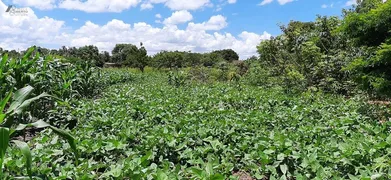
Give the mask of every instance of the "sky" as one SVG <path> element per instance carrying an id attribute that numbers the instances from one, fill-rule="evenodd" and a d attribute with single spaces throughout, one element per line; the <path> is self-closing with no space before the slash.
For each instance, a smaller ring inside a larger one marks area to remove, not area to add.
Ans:
<path id="1" fill-rule="evenodd" d="M 290 20 L 309 21 L 315 20 L 316 15 L 341 16 L 342 8 L 348 8 L 355 3 L 355 0 L 0 0 L 0 48 L 22 50 L 33 45 L 57 49 L 63 46 L 72 47 L 78 47 L 86 45 L 95 45 L 102 51 L 111 51 L 115 44 L 128 43 L 139 45 L 142 41 L 150 56 L 162 50 L 174 50 L 198 52 L 208 52 L 220 49 L 233 49 L 244 59 L 256 54 L 256 47 L 261 41 L 280 34 L 279 24 L 287 24 Z M 6 11 L 10 4 L 14 7 L 11 13 Z"/>

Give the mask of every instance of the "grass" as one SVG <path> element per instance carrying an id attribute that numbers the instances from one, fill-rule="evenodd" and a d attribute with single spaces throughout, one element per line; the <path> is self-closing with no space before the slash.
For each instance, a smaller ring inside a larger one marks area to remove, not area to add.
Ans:
<path id="1" fill-rule="evenodd" d="M 71 132 L 77 140 L 77 147 L 80 155 L 79 165 L 75 165 L 71 147 L 49 129 L 43 131 L 29 143 L 33 159 L 32 174 L 37 177 L 52 179 L 234 179 L 237 172 L 245 172 L 258 179 L 289 179 L 293 177 L 297 179 L 386 179 L 391 178 L 390 173 L 391 136 L 389 136 L 389 122 L 382 123 L 366 114 L 368 107 L 359 99 L 346 99 L 342 97 L 307 93 L 297 96 L 287 95 L 278 90 L 266 89 L 235 83 L 188 83 L 180 87 L 169 85 L 167 74 L 149 72 L 143 75 L 138 74 L 135 81 L 109 86 L 101 95 L 100 99 L 87 99 L 79 101 L 71 112 L 78 120 L 77 126 Z M 21 176 L 27 174 L 20 151 L 14 147 L 10 147 L 5 158 L 5 174 L 9 176 Z"/>

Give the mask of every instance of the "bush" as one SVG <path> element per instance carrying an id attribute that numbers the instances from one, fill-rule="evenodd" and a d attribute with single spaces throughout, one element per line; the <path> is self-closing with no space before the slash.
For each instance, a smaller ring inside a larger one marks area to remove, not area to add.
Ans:
<path id="1" fill-rule="evenodd" d="M 180 87 L 185 85 L 186 83 L 187 77 L 188 77 L 186 73 L 182 71 L 176 72 L 170 72 L 168 75 L 168 84 L 176 87 Z"/>

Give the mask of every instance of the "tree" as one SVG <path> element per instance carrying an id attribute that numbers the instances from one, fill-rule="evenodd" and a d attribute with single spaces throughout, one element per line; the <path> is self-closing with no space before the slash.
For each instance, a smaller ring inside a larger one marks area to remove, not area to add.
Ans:
<path id="1" fill-rule="evenodd" d="M 186 52 L 184 52 L 184 66 L 187 67 L 193 67 L 197 66 L 201 64 L 202 54 L 198 53 Z"/>
<path id="2" fill-rule="evenodd" d="M 95 65 L 101 67 L 103 66 L 103 64 L 100 60 L 99 50 L 96 46 L 90 45 L 82 47 L 76 50 L 75 48 L 74 52 L 75 50 L 75 55 L 71 55 L 74 57 L 79 58 L 79 59 Z"/>
<path id="3" fill-rule="evenodd" d="M 146 66 L 147 66 L 150 61 L 150 59 L 147 54 L 147 50 L 143 46 L 141 42 L 140 44 L 140 48 L 132 44 L 117 44 L 113 50 L 112 53 L 112 60 L 113 62 L 122 64 L 126 66 L 132 67 L 139 68 L 143 73 Z"/>
<path id="4" fill-rule="evenodd" d="M 140 69 L 141 72 L 144 72 L 145 67 L 147 66 L 150 61 L 150 57 L 147 54 L 147 50 L 142 45 L 142 43 L 140 43 L 140 45 L 141 47 L 133 52 L 132 54 L 128 54 L 127 59 L 127 63 L 125 64 L 128 64 L 133 67 Z"/>
<path id="5" fill-rule="evenodd" d="M 370 93 L 379 97 L 387 97 L 391 96 L 391 45 L 391 1 L 382 2 L 382 0 L 364 0 L 359 2 L 356 8 L 347 13 L 341 29 L 350 40 L 352 46 L 356 47 L 356 58 L 346 69 L 353 72 L 356 81 L 362 88 Z"/>
<path id="6" fill-rule="evenodd" d="M 239 60 L 239 56 L 234 50 L 230 49 L 225 49 L 221 50 L 214 51 L 211 53 L 214 53 L 221 56 L 224 60 L 228 62 L 232 62 L 236 60 Z"/>
<path id="7" fill-rule="evenodd" d="M 210 67 L 222 61 L 224 61 L 224 60 L 219 54 L 215 53 L 205 53 L 207 54 L 203 54 L 203 57 L 201 61 L 205 67 Z"/>
<path id="8" fill-rule="evenodd" d="M 104 51 L 99 54 L 100 56 L 99 60 L 101 64 L 103 64 L 107 62 L 111 62 L 111 57 L 109 53 L 110 52 Z"/>

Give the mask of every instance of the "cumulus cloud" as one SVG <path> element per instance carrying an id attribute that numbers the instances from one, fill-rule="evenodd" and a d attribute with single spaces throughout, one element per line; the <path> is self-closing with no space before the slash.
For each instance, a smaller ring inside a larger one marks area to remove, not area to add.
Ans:
<path id="1" fill-rule="evenodd" d="M 53 19 L 48 17 L 38 18 L 35 14 L 31 8 L 27 8 L 28 12 L 25 16 L 12 16 L 8 13 L 6 13 L 7 6 L 1 1 L 0 2 L 0 47 L 12 49 L 24 48 L 36 44 L 40 43 L 49 44 L 53 42 L 53 38 L 59 33 L 64 26 L 64 22 Z"/>
<path id="2" fill-rule="evenodd" d="M 60 8 L 71 10 L 78 10 L 92 13 L 103 12 L 121 12 L 126 9 L 137 6 L 140 1 L 141 0 L 89 0 L 85 1 L 77 0 L 67 0 L 65 1 L 61 1 L 58 5 L 59 9 Z"/>
<path id="3" fill-rule="evenodd" d="M 192 23 L 194 22 L 189 23 L 187 29 L 195 31 L 203 31 L 212 30 L 217 31 L 222 29 L 226 27 L 228 24 L 225 17 L 221 15 L 215 15 L 217 16 L 212 16 L 207 22 L 199 23 Z"/>
<path id="4" fill-rule="evenodd" d="M 186 10 L 180 10 L 182 11 L 177 11 L 172 13 L 172 15 L 164 20 L 163 23 L 167 25 L 174 25 L 184 23 L 192 20 L 193 18 L 192 14 Z"/>
<path id="5" fill-rule="evenodd" d="M 249 57 L 256 54 L 256 47 L 262 39 L 269 39 L 271 35 L 266 32 L 259 34 L 245 31 L 236 36 L 230 33 L 218 32 L 227 26 L 226 18 L 222 15 L 212 16 L 208 21 L 199 23 L 191 22 L 187 23 L 187 28 L 182 29 L 175 25 L 164 25 L 158 28 L 144 22 L 129 24 L 121 20 L 114 19 L 101 26 L 88 20 L 84 25 L 77 29 L 71 29 L 66 27 L 64 22 L 47 17 L 39 18 L 35 15 L 32 9 L 29 9 L 28 16 L 11 16 L 5 13 L 6 5 L 0 1 L 0 42 L 0 47 L 7 49 L 18 49 L 23 50 L 32 45 L 36 45 L 51 48 L 58 48 L 62 46 L 74 46 L 78 47 L 91 44 L 97 46 L 100 50 L 111 51 L 115 44 L 120 43 L 129 43 L 136 44 L 143 42 L 150 55 L 154 54 L 162 50 L 175 50 L 199 52 L 207 52 L 219 49 L 225 49 L 229 48 L 237 51 L 242 59 Z M 179 22 L 172 18 L 171 22 Z"/>
<path id="6" fill-rule="evenodd" d="M 154 8 L 152 7 L 154 6 L 150 3 L 145 3 L 141 4 L 140 8 L 141 6 L 141 10 L 150 9 Z"/>

